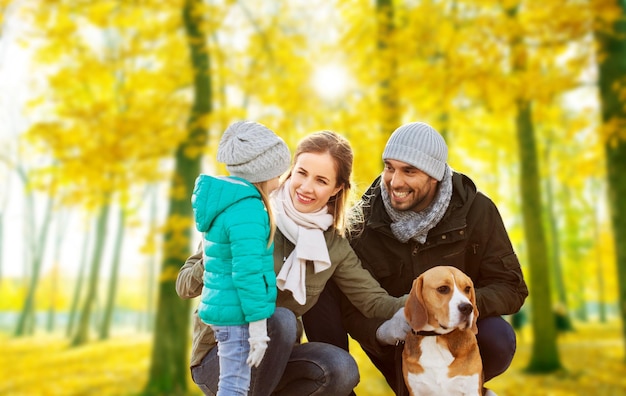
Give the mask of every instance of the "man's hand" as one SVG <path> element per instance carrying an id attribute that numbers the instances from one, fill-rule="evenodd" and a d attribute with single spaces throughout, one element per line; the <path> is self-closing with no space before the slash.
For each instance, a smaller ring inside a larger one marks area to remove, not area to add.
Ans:
<path id="1" fill-rule="evenodd" d="M 392 318 L 382 323 L 376 332 L 376 337 L 379 342 L 384 345 L 395 345 L 405 340 L 407 332 L 411 330 L 410 326 L 407 322 L 404 313 L 404 308 L 401 308 L 394 314 Z"/>

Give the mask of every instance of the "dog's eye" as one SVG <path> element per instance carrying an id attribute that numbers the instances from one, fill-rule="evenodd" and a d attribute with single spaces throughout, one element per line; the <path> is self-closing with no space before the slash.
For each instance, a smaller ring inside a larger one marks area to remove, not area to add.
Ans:
<path id="1" fill-rule="evenodd" d="M 465 289 L 465 293 L 468 294 L 470 294 L 471 290 L 471 286 L 467 286 Z"/>
<path id="2" fill-rule="evenodd" d="M 437 291 L 442 294 L 448 294 L 450 291 L 450 287 L 448 286 L 441 286 L 437 288 Z"/>

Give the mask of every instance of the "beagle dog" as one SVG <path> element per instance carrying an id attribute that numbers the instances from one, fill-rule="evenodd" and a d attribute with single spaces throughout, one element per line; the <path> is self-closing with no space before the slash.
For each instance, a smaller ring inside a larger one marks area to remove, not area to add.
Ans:
<path id="1" fill-rule="evenodd" d="M 476 322 L 478 315 L 474 286 L 472 280 L 459 269 L 449 266 L 437 266 L 426 271 L 414 280 L 405 308 L 405 316 L 412 329 L 407 335 L 402 356 L 402 366 L 404 379 L 411 395 L 482 395 L 483 380 L 482 363 L 476 339 L 477 329 Z"/>

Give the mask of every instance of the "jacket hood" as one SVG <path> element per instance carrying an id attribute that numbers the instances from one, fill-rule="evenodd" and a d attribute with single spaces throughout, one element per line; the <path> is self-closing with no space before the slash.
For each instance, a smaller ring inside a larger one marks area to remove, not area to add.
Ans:
<path id="1" fill-rule="evenodd" d="M 474 182 L 470 178 L 463 174 L 454 172 L 452 180 L 453 186 L 453 192 L 447 215 L 459 208 L 463 217 L 466 216 L 477 194 L 477 189 Z"/>
<path id="2" fill-rule="evenodd" d="M 216 217 L 230 206 L 244 199 L 251 198 L 259 198 L 260 194 L 256 187 L 252 184 L 244 179 L 232 176 L 228 177 L 224 176 L 213 176 L 201 174 L 196 179 L 191 201 L 197 229 L 202 232 L 206 232 Z"/>

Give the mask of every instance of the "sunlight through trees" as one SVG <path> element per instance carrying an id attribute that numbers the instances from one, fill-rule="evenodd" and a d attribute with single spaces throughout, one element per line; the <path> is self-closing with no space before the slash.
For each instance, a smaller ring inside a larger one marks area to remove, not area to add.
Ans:
<path id="1" fill-rule="evenodd" d="M 522 312 L 531 333 L 524 364 L 533 372 L 558 372 L 569 364 L 555 318 L 555 309 L 575 324 L 626 322 L 626 247 L 618 242 L 626 237 L 626 150 L 624 85 L 626 70 L 624 4 L 615 0 L 494 1 L 490 0 L 412 1 L 219 1 L 185 0 L 128 2 L 109 0 L 95 2 L 0 0 L 0 185 L 0 332 L 16 340 L 42 333 L 61 334 L 70 346 L 83 348 L 126 331 L 153 337 L 141 378 L 144 394 L 188 394 L 188 358 L 191 304 L 178 298 L 173 287 L 177 272 L 200 239 L 192 229 L 190 194 L 198 172 L 226 173 L 215 161 L 215 150 L 223 129 L 233 120 L 252 119 L 272 127 L 293 149 L 301 136 L 327 128 L 348 137 L 355 151 L 354 186 L 356 198 L 382 169 L 381 153 L 387 138 L 396 127 L 407 121 L 426 121 L 443 133 L 450 148 L 450 166 L 469 175 L 500 208 L 529 284 L 530 296 Z"/>

